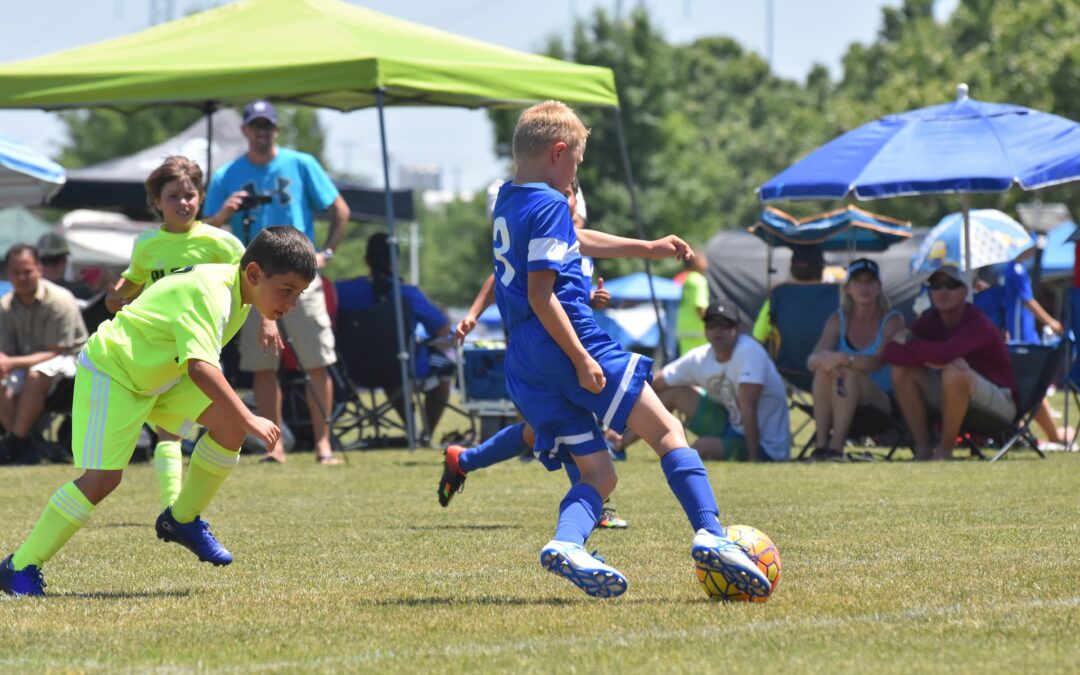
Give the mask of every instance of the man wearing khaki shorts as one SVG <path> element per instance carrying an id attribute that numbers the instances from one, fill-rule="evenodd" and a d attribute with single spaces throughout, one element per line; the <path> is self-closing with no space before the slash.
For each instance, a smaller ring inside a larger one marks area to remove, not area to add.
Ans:
<path id="1" fill-rule="evenodd" d="M 314 244 L 314 212 L 328 210 L 329 224 L 325 247 L 316 256 L 320 268 L 331 258 L 350 214 L 347 204 L 314 156 L 275 145 L 279 132 L 276 111 L 268 101 L 254 101 L 244 108 L 242 131 L 248 143 L 248 152 L 215 171 L 208 186 L 203 221 L 218 226 L 230 225 L 233 233 L 247 243 L 262 229 L 275 225 L 290 225 L 304 232 Z M 336 362 L 334 339 L 321 281 L 318 275 L 301 297 L 298 305 L 280 321 L 311 381 L 306 391 L 317 462 L 334 465 L 340 462 L 333 454 L 325 415 L 333 406 L 333 384 L 326 368 Z M 259 413 L 280 426 L 282 397 L 277 374 L 282 341 L 276 324 L 252 313 L 240 332 L 240 369 L 254 373 L 254 396 Z M 275 446 L 268 448 L 264 461 L 285 462 L 284 446 L 280 438 Z"/>
<path id="2" fill-rule="evenodd" d="M 916 460 L 950 459 L 963 420 L 969 409 L 996 416 L 1006 424 L 1016 417 L 1016 385 L 1007 348 L 1000 334 L 987 316 L 967 301 L 968 287 L 965 276 L 955 265 L 945 264 L 933 272 L 927 280 L 932 307 L 917 320 L 911 329 L 899 331 L 882 355 L 882 360 L 891 365 L 895 396 L 914 440 Z M 939 410 L 942 418 L 941 436 L 936 446 L 932 445 L 928 410 Z"/>

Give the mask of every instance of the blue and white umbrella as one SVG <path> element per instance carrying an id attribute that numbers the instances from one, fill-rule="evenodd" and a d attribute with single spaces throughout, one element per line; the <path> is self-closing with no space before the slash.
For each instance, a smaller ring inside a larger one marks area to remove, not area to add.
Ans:
<path id="1" fill-rule="evenodd" d="M 0 133 L 0 206 L 29 205 L 40 205 L 53 195 L 66 181 L 64 168 L 27 145 Z"/>
<path id="2" fill-rule="evenodd" d="M 1008 262 L 1035 244 L 1035 239 L 1021 224 L 1000 211 L 992 209 L 977 209 L 969 212 L 969 228 L 971 269 Z M 957 212 L 945 216 L 926 236 L 911 261 L 910 267 L 912 274 L 928 274 L 944 264 L 952 264 L 966 270 L 963 232 L 964 226 L 963 213 Z"/>

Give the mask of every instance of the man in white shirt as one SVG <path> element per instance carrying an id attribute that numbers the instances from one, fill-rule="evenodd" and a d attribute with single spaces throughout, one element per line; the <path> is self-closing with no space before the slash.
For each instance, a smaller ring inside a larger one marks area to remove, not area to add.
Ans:
<path id="1" fill-rule="evenodd" d="M 707 344 L 693 349 L 677 360 L 665 366 L 653 383 L 653 387 L 668 408 L 682 413 L 687 419 L 686 428 L 699 436 L 694 445 L 704 459 L 759 461 L 784 461 L 790 458 L 791 441 L 786 392 L 779 374 L 764 348 L 751 336 L 741 332 L 737 307 L 725 299 L 709 304 L 703 317 Z M 622 440 L 622 446 L 628 444 L 632 437 L 628 432 Z"/>

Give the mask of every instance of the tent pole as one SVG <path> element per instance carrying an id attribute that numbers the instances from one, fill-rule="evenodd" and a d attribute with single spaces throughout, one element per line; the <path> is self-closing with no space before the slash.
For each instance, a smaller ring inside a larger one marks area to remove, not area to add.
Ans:
<path id="1" fill-rule="evenodd" d="M 403 306 L 398 254 L 398 244 L 395 232 L 395 225 L 393 211 L 393 201 L 390 180 L 388 151 L 386 139 L 384 108 L 384 90 L 380 88 L 375 91 L 378 113 L 380 140 L 383 166 L 385 203 L 391 266 L 393 300 L 395 308 L 395 321 L 399 351 L 397 356 L 401 367 L 403 406 L 405 411 L 406 433 L 409 450 L 415 450 L 415 430 L 412 403 L 412 383 L 410 375 L 411 367 L 409 360 L 410 356 L 406 347 Z"/>
<path id="2" fill-rule="evenodd" d="M 614 106 L 615 123 L 621 157 L 631 201 L 632 214 L 638 238 L 644 240 L 645 234 L 637 199 L 635 184 L 632 173 L 620 108 Z M 656 296 L 651 269 L 651 261 L 645 257 L 644 263 L 649 289 L 651 302 L 656 316 L 659 335 L 660 348 L 663 359 L 662 365 L 670 359 L 671 355 L 668 350 L 667 333 Z"/>
<path id="3" fill-rule="evenodd" d="M 213 114 L 215 110 L 215 105 L 213 101 L 206 101 L 204 107 L 204 112 L 206 117 L 207 127 L 206 169 L 205 174 L 205 180 L 208 185 L 211 176 L 213 172 L 212 157 L 213 129 Z"/>

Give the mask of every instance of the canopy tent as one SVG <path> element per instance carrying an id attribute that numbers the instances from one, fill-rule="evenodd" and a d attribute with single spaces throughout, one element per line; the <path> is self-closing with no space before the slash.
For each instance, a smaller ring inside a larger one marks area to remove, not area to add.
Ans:
<path id="1" fill-rule="evenodd" d="M 65 172 L 64 168 L 16 139 L 0 134 L 0 206 L 33 205 L 40 205 L 65 182 Z"/>
<path id="2" fill-rule="evenodd" d="M 147 204 L 144 182 L 149 173 L 161 164 L 164 158 L 171 155 L 185 156 L 199 163 L 205 174 L 209 178 L 208 162 L 217 157 L 219 163 L 231 160 L 247 151 L 247 143 L 240 130 L 242 119 L 232 108 L 222 108 L 211 115 L 209 134 L 206 122 L 196 122 L 175 137 L 127 156 L 106 161 L 92 166 L 68 171 L 68 181 L 49 202 L 50 206 L 67 209 L 116 209 L 135 219 L 152 217 Z M 350 209 L 351 217 L 357 220 L 384 220 L 386 215 L 383 191 L 343 182 L 334 181 Z M 394 195 L 394 211 L 397 216 L 406 220 L 415 220 L 412 190 L 395 190 Z"/>
<path id="3" fill-rule="evenodd" d="M 388 229 L 390 236 L 394 302 L 402 306 L 384 113 L 385 105 L 442 105 L 474 108 L 558 99 L 573 104 L 612 106 L 639 236 L 643 236 L 636 194 L 632 181 L 612 70 L 575 64 L 503 48 L 389 17 L 335 0 L 242 0 L 127 36 L 0 67 L 0 108 L 65 108 L 99 106 L 128 110 L 163 104 L 194 104 L 209 110 L 222 103 L 241 104 L 258 97 L 347 111 L 371 106 L 378 107 Z M 410 397 L 406 349 L 400 349 L 405 400 Z M 406 407 L 406 424 L 411 445 L 414 427 L 410 407 Z M 397 333 L 400 346 L 406 343 L 399 311 Z"/>
<path id="4" fill-rule="evenodd" d="M 863 210 L 851 205 L 803 219 L 798 219 L 774 207 L 768 207 L 763 211 L 760 221 L 748 229 L 771 246 L 817 245 L 824 250 L 875 252 L 883 251 L 893 245 L 911 237 L 911 222 L 902 221 Z"/>
<path id="5" fill-rule="evenodd" d="M 712 295 L 729 299 L 737 305 L 745 327 L 749 329 L 769 294 L 768 275 L 763 272 L 769 264 L 769 248 L 761 239 L 743 230 L 728 230 L 717 233 L 706 243 L 705 252 L 708 263 L 707 275 Z M 910 238 L 880 253 L 873 253 L 868 256 L 879 264 L 885 293 L 893 305 L 910 314 L 910 308 L 922 286 L 922 278 L 909 275 L 910 261 L 928 230 L 921 228 L 914 230 Z M 773 252 L 771 273 L 782 282 L 788 279 L 791 250 L 785 247 L 777 247 Z M 826 265 L 846 266 L 850 254 L 840 252 L 826 252 Z"/>

